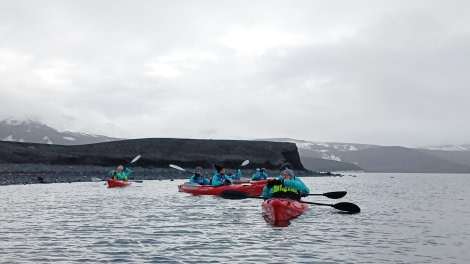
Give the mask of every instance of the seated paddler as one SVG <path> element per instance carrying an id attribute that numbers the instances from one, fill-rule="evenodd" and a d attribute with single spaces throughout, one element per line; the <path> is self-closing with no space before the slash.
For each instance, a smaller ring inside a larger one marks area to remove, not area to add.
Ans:
<path id="1" fill-rule="evenodd" d="M 202 185 L 210 185 L 210 180 L 206 178 L 203 174 L 203 170 L 201 166 L 200 168 L 199 166 L 195 168 L 195 170 L 194 174 L 192 174 L 189 180 L 189 182 L 196 183 Z"/>
<path id="2" fill-rule="evenodd" d="M 242 176 L 242 173 L 240 169 L 236 169 L 238 170 L 235 170 L 231 176 L 230 175 L 231 179 L 236 180 L 241 180 Z"/>
<path id="3" fill-rule="evenodd" d="M 112 170 L 109 172 L 109 176 L 114 179 L 116 179 L 126 181 L 128 180 L 130 175 L 131 175 L 132 171 L 131 169 L 122 165 L 119 165 L 116 170 Z"/>
<path id="4" fill-rule="evenodd" d="M 226 176 L 226 171 L 224 167 L 216 164 L 215 163 L 214 167 L 216 170 L 212 178 L 212 186 L 216 186 L 231 185 L 232 183 L 232 182 L 231 178 L 227 175 Z"/>
<path id="5" fill-rule="evenodd" d="M 269 180 L 267 184 L 264 186 L 262 195 L 264 199 L 275 198 L 287 198 L 295 200 L 299 200 L 303 197 L 307 197 L 310 191 L 306 185 L 297 177 L 291 169 L 285 168 L 282 171 L 280 176 L 273 180 Z"/>
<path id="6" fill-rule="evenodd" d="M 265 168 L 260 168 L 262 169 L 256 168 L 256 171 L 252 176 L 251 180 L 263 180 L 268 178 L 268 174 L 266 172 Z"/>

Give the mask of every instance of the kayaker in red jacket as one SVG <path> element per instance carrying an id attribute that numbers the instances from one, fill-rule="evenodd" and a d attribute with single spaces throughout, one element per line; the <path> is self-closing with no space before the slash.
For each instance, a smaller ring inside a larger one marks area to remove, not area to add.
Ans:
<path id="1" fill-rule="evenodd" d="M 214 167 L 216 170 L 212 178 L 212 186 L 218 186 L 227 185 L 231 185 L 232 183 L 232 182 L 231 178 L 227 175 L 225 174 L 226 172 L 225 168 L 222 166 L 215 164 Z"/>
<path id="2" fill-rule="evenodd" d="M 264 186 L 262 195 L 264 199 L 275 198 L 288 198 L 296 200 L 300 200 L 301 197 L 307 197 L 310 191 L 308 188 L 299 178 L 295 176 L 294 172 L 290 169 L 285 167 L 281 167 L 281 175 L 274 180 L 269 180 L 267 184 Z"/>

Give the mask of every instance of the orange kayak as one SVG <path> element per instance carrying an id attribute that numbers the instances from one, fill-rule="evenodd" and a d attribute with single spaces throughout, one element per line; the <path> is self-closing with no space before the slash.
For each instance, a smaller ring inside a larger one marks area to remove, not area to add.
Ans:
<path id="1" fill-rule="evenodd" d="M 124 181 L 115 179 L 107 178 L 108 188 L 120 187 L 124 187 L 129 186 L 132 184 L 132 181 Z"/>

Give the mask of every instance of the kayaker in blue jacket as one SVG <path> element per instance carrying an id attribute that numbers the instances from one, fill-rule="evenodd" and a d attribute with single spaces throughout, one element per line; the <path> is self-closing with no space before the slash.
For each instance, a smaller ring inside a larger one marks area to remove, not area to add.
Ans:
<path id="1" fill-rule="evenodd" d="M 242 177 L 242 173 L 240 169 L 237 169 L 230 177 L 232 178 L 230 179 L 236 180 L 240 180 Z"/>
<path id="2" fill-rule="evenodd" d="M 216 164 L 215 163 L 214 167 L 216 170 L 212 178 L 212 186 L 218 186 L 227 185 L 231 185 L 232 183 L 232 181 L 230 177 L 225 174 L 226 171 L 224 167 Z"/>
<path id="3" fill-rule="evenodd" d="M 268 178 L 268 174 L 266 173 L 265 168 L 259 169 L 258 167 L 256 170 L 256 173 L 253 174 L 251 179 L 254 180 L 263 180 Z"/>
<path id="4" fill-rule="evenodd" d="M 264 186 L 262 195 L 264 199 L 275 198 L 288 198 L 296 200 L 300 200 L 301 197 L 307 197 L 310 191 L 306 185 L 297 177 L 291 169 L 286 168 L 281 171 L 281 175 L 274 180 L 269 180 L 267 184 Z"/>
<path id="5" fill-rule="evenodd" d="M 133 171 L 129 168 L 122 165 L 119 165 L 116 170 L 112 170 L 109 172 L 109 176 L 114 179 L 117 179 L 127 181 L 132 172 Z"/>
<path id="6" fill-rule="evenodd" d="M 210 180 L 206 178 L 203 174 L 203 171 L 201 167 L 196 167 L 195 169 L 195 173 L 190 177 L 189 182 L 201 184 L 199 185 L 210 185 Z"/>

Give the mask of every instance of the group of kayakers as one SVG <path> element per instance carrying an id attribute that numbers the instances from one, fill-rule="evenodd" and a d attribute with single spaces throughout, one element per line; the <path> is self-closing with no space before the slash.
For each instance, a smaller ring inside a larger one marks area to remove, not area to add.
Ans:
<path id="1" fill-rule="evenodd" d="M 266 199 L 273 198 L 288 198 L 298 200 L 302 197 L 308 196 L 309 190 L 307 186 L 297 177 L 296 177 L 291 165 L 288 163 L 284 163 L 280 169 L 280 175 L 273 179 L 269 179 L 263 189 L 262 197 Z M 211 179 L 205 178 L 202 167 L 196 167 L 194 172 L 190 177 L 189 182 L 205 185 L 220 186 L 233 184 L 233 180 L 240 180 L 242 175 L 240 169 L 229 175 L 223 166 L 216 164 L 214 166 L 215 171 Z M 132 172 L 130 168 L 119 165 L 116 170 L 112 170 L 109 172 L 109 176 L 114 179 L 125 181 L 127 181 Z M 268 179 L 268 174 L 264 168 L 257 168 L 255 173 L 252 175 L 251 180 L 254 181 L 264 180 Z"/>
<path id="2" fill-rule="evenodd" d="M 280 169 L 280 175 L 273 179 L 269 179 L 263 189 L 262 197 L 266 199 L 273 198 L 288 198 L 298 200 L 302 197 L 307 197 L 310 191 L 307 186 L 302 181 L 300 178 L 296 177 L 294 171 L 289 163 L 284 163 Z M 205 185 L 220 186 L 233 184 L 233 181 L 241 179 L 241 171 L 238 169 L 235 173 L 230 175 L 226 173 L 226 170 L 223 166 L 214 164 L 215 171 L 211 179 L 206 178 L 201 167 L 196 167 L 194 174 L 191 175 L 189 182 Z M 264 180 L 268 179 L 268 174 L 264 168 L 257 168 L 255 173 L 252 175 L 251 180 L 254 181 Z"/>

